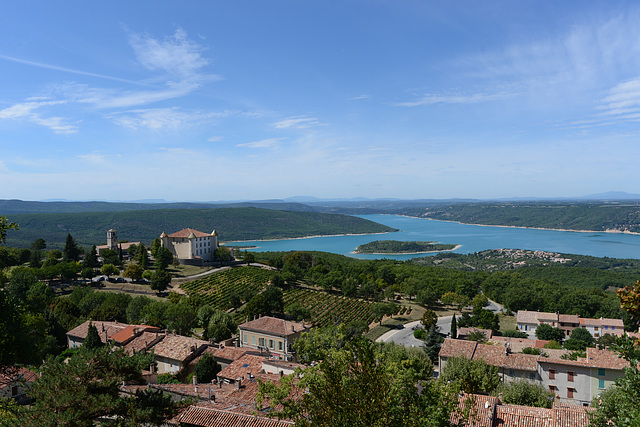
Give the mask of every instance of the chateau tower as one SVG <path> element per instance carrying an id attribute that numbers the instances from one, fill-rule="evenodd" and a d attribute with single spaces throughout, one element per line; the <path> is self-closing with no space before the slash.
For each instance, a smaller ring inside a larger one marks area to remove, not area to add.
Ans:
<path id="1" fill-rule="evenodd" d="M 107 233 L 107 248 L 109 249 L 116 250 L 118 249 L 117 244 L 117 231 L 114 229 L 110 229 Z"/>

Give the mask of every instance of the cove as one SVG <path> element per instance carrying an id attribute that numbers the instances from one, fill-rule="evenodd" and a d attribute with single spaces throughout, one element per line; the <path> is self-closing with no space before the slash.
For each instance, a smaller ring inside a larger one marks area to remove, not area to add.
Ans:
<path id="1" fill-rule="evenodd" d="M 472 225 L 392 215 L 360 215 L 360 217 L 401 230 L 397 232 L 381 234 L 329 236 L 266 241 L 227 242 L 226 245 L 254 245 L 258 247 L 251 251 L 289 251 L 293 250 L 330 252 L 362 259 L 376 259 L 385 258 L 405 260 L 429 254 L 380 255 L 351 253 L 361 244 L 377 240 L 422 241 L 433 241 L 462 245 L 453 253 L 472 253 L 490 249 L 506 248 L 536 250 L 601 257 L 640 259 L 640 235 L 597 232 L 580 232 Z"/>

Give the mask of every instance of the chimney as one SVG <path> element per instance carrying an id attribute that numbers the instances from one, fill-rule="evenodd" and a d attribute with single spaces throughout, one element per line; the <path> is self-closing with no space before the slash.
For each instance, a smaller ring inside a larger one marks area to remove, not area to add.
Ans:
<path id="1" fill-rule="evenodd" d="M 196 375 L 193 375 L 192 380 L 193 385 L 197 385 L 198 384 L 197 377 Z"/>
<path id="2" fill-rule="evenodd" d="M 291 328 L 292 332 L 295 332 L 295 328 L 294 325 L 291 325 Z"/>
<path id="3" fill-rule="evenodd" d="M 238 378 L 236 379 L 235 388 L 237 390 L 239 390 L 241 385 L 242 378 Z"/>
<path id="4" fill-rule="evenodd" d="M 279 373 L 279 378 L 282 379 L 284 375 L 284 374 L 283 370 L 280 370 Z"/>

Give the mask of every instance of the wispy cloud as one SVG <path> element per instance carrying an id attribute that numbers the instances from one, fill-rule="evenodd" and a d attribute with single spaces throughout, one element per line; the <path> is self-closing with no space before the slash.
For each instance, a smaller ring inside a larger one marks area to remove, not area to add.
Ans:
<path id="1" fill-rule="evenodd" d="M 369 99 L 370 97 L 370 95 L 363 94 L 355 97 L 349 98 L 347 99 L 351 100 L 360 100 Z"/>
<path id="2" fill-rule="evenodd" d="M 152 37 L 146 34 L 129 33 L 129 41 L 137 60 L 145 69 L 155 72 L 162 72 L 163 76 L 154 76 L 155 84 L 133 82 L 129 80 L 5 56 L 0 56 L 1 59 L 38 67 L 144 86 L 144 90 L 133 90 L 129 88 L 108 88 L 94 87 L 87 84 L 71 82 L 53 86 L 51 97 L 46 101 L 37 101 L 33 100 L 19 103 L 0 111 L 0 119 L 17 119 L 26 120 L 39 125 L 48 127 L 57 133 L 72 133 L 78 131 L 78 126 L 69 124 L 69 120 L 62 117 L 48 117 L 35 111 L 44 107 L 57 104 L 81 104 L 88 105 L 98 110 L 112 110 L 105 117 L 120 125 L 132 129 L 148 128 L 153 129 L 175 129 L 189 122 L 193 123 L 207 118 L 206 114 L 197 114 L 193 118 L 169 108 L 123 111 L 117 110 L 144 106 L 187 96 L 202 86 L 204 82 L 219 80 L 218 76 L 203 72 L 203 68 L 208 65 L 208 60 L 202 56 L 203 47 L 188 39 L 186 32 L 179 27 L 173 35 L 161 40 Z M 211 118 L 219 113 L 211 113 Z"/>
<path id="3" fill-rule="evenodd" d="M 273 124 L 274 127 L 278 129 L 304 129 L 313 127 L 321 125 L 317 118 L 313 117 L 301 116 L 293 116 L 280 121 Z"/>
<path id="4" fill-rule="evenodd" d="M 483 102 L 496 101 L 501 100 L 515 96 L 513 93 L 496 93 L 492 94 L 488 93 L 476 93 L 472 94 L 440 94 L 442 95 L 428 94 L 423 96 L 417 100 L 413 101 L 402 102 L 391 104 L 395 106 L 408 107 L 412 107 L 437 104 L 473 104 Z"/>
<path id="5" fill-rule="evenodd" d="M 57 101 L 28 101 L 23 103 L 19 103 L 7 108 L 0 110 L 0 119 L 25 120 L 49 128 L 55 133 L 62 134 L 76 133 L 78 130 L 77 126 L 68 123 L 63 117 L 51 116 L 46 117 L 46 115 L 37 111 L 37 110 L 51 106 L 63 104 L 67 102 L 59 100 Z"/>
<path id="6" fill-rule="evenodd" d="M 262 140 L 245 143 L 237 144 L 238 147 L 255 148 L 274 148 L 279 147 L 280 143 L 287 138 L 268 138 Z"/>
<path id="7" fill-rule="evenodd" d="M 218 142 L 223 140 L 224 138 L 221 136 L 212 136 L 207 139 L 208 142 Z"/>

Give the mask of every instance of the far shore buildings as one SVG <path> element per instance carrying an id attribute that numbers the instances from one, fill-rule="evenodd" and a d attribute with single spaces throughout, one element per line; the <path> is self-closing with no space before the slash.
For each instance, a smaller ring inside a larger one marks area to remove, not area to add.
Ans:
<path id="1" fill-rule="evenodd" d="M 622 335 L 624 332 L 624 325 L 622 319 L 612 319 L 602 318 L 596 319 L 582 318 L 577 315 L 567 315 L 556 313 L 551 313 L 521 310 L 517 312 L 517 330 L 527 333 L 530 337 L 534 335 L 537 327 L 542 324 L 547 324 L 562 330 L 568 338 L 572 331 L 579 327 L 588 330 L 594 338 L 598 338 L 606 334 L 617 335 Z"/>
<path id="2" fill-rule="evenodd" d="M 195 229 L 187 228 L 168 235 L 164 230 L 160 237 L 163 247 L 169 249 L 174 256 L 183 264 L 195 264 L 213 261 L 215 251 L 218 247 L 218 237 L 215 229 L 209 234 Z"/>

